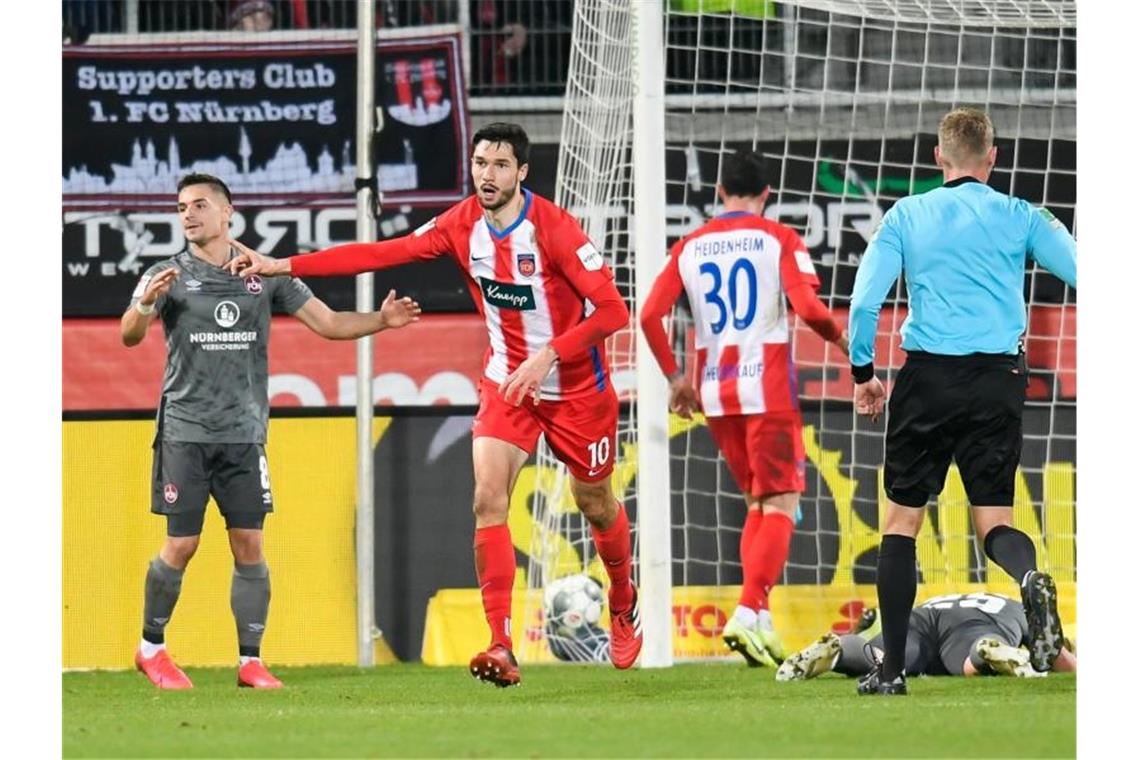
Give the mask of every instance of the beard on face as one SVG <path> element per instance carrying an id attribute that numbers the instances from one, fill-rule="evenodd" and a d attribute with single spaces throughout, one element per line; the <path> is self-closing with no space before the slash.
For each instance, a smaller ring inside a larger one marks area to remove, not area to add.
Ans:
<path id="1" fill-rule="evenodd" d="M 481 191 L 477 195 L 480 205 L 486 210 L 494 212 L 500 209 L 512 200 L 516 192 L 517 184 L 506 189 L 501 189 L 498 202 L 490 204 L 484 201 Z"/>

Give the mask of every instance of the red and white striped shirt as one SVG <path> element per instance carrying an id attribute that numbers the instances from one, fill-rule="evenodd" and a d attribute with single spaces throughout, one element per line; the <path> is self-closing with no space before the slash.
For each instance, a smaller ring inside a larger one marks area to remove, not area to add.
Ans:
<path id="1" fill-rule="evenodd" d="M 609 373 L 603 338 L 628 322 L 628 312 L 613 281 L 613 275 L 605 260 L 570 214 L 544 198 L 525 190 L 524 206 L 517 220 L 504 230 L 496 230 L 487 221 L 475 195 L 467 198 L 405 237 L 370 244 L 349 244 L 292 259 L 292 274 L 299 277 L 352 274 L 450 254 L 466 273 L 471 294 L 486 322 L 490 341 L 483 374 L 494 383 L 502 383 L 521 363 L 550 343 L 560 359 L 541 387 L 540 397 L 545 400 L 564 400 L 605 390 Z M 596 306 L 602 319 L 587 320 Z"/>
<path id="2" fill-rule="evenodd" d="M 694 315 L 697 356 L 696 381 L 703 410 L 707 417 L 795 410 L 799 408 L 795 368 L 793 364 L 785 293 L 791 298 L 794 308 L 824 339 L 837 340 L 842 331 L 815 294 L 820 284 L 804 241 L 789 226 L 746 212 L 730 212 L 712 220 L 674 244 L 666 267 L 656 280 L 639 318 L 649 344 L 666 375 L 674 375 L 677 366 L 660 320 L 670 312 L 683 289 L 686 293 Z"/>

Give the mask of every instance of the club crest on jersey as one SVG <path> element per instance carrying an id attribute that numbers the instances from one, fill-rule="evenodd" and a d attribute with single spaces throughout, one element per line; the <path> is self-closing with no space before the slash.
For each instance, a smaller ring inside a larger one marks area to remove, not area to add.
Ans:
<path id="1" fill-rule="evenodd" d="M 172 483 L 166 483 L 163 489 L 164 500 L 169 504 L 174 504 L 178 498 L 178 488 Z"/>
<path id="2" fill-rule="evenodd" d="M 240 314 L 240 310 L 236 303 L 229 301 L 223 301 L 216 306 L 214 313 L 214 317 L 216 322 L 220 327 L 227 328 L 234 326 L 238 321 Z"/>
<path id="3" fill-rule="evenodd" d="M 257 295 L 261 293 L 263 289 L 263 284 L 261 278 L 256 275 L 252 275 L 245 279 L 245 287 L 248 293 L 252 295 Z"/>
<path id="4" fill-rule="evenodd" d="M 520 275 L 527 277 L 532 276 L 536 270 L 536 257 L 534 253 L 519 253 L 516 257 L 517 268 Z"/>

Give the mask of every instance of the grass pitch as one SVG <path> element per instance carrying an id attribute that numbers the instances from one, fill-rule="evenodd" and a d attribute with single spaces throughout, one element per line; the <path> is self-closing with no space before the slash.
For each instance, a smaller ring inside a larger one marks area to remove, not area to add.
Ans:
<path id="1" fill-rule="evenodd" d="M 287 687 L 277 692 L 235 688 L 236 668 L 186 670 L 196 687 L 188 692 L 158 692 L 137 672 L 70 673 L 62 675 L 64 757 L 696 757 L 1075 757 L 1076 678 L 1059 674 L 1040 679 L 986 678 L 920 678 L 909 681 L 911 695 L 901 698 L 857 697 L 854 681 L 830 675 L 805 683 L 776 684 L 771 670 L 719 665 L 681 665 L 667 670 L 623 671 L 591 666 L 524 666 L 521 686 L 501 690 L 475 680 L 464 669 L 398 665 L 365 670 L 348 667 L 275 668 Z"/>

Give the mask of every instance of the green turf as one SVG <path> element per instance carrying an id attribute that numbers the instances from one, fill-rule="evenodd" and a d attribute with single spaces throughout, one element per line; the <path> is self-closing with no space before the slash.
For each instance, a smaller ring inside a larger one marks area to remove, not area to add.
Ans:
<path id="1" fill-rule="evenodd" d="M 545 757 L 651 756 L 656 757 L 1075 757 L 1075 677 L 1059 675 L 1041 679 L 985 678 L 912 678 L 909 697 L 857 697 L 853 681 L 830 675 L 807 683 L 775 684 L 771 671 L 724 665 L 682 665 L 671 669 L 621 672 L 599 666 L 524 667 L 522 686 L 501 690 L 474 680 L 462 669 L 400 665 L 366 670 L 344 667 L 277 669 L 287 688 L 272 693 L 235 688 L 235 669 L 188 669 L 196 688 L 188 692 L 159 692 L 135 672 L 68 673 L 63 676 L 63 752 L 65 757 L 344 757 L 348 756 Z"/>

